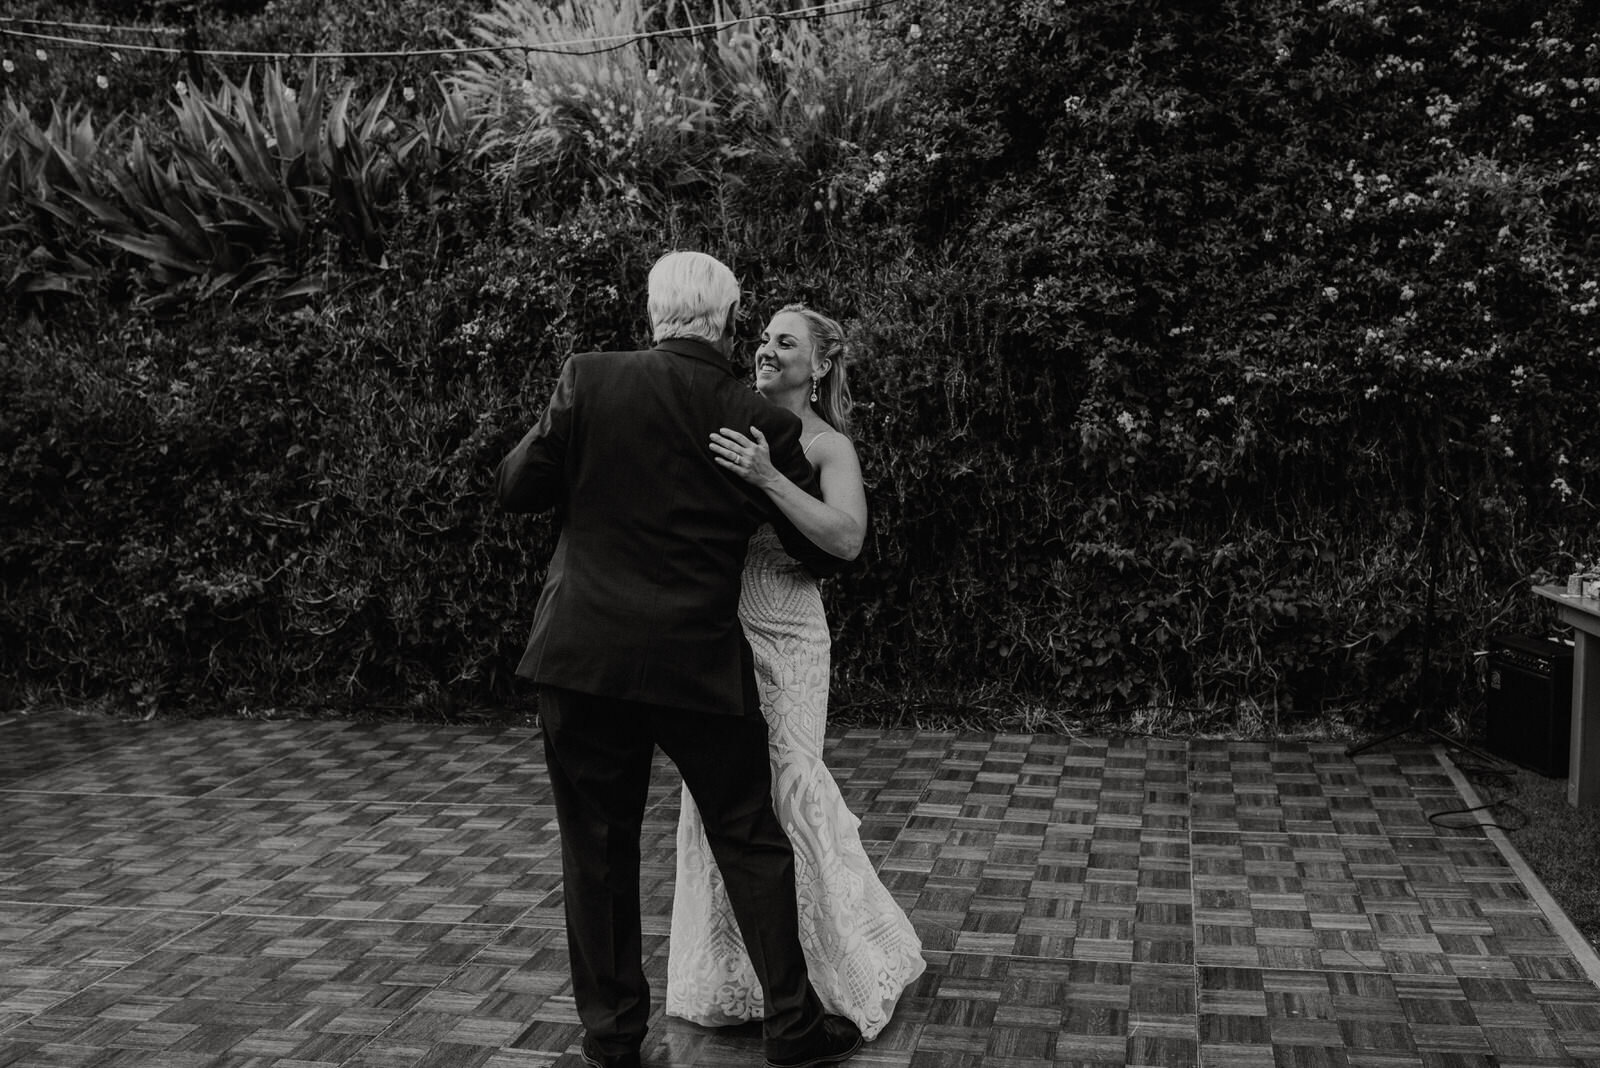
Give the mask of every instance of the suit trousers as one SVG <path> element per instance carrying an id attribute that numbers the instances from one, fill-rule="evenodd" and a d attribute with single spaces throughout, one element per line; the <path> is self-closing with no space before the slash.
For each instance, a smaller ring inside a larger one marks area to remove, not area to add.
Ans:
<path id="1" fill-rule="evenodd" d="M 539 702 L 545 751 L 561 835 L 567 936 L 576 1007 L 586 1030 L 605 1052 L 620 1053 L 639 1048 L 650 1013 L 649 987 L 643 971 L 640 890 L 641 834 L 654 750 L 658 745 L 677 767 L 702 816 L 709 842 L 765 998 L 764 1037 L 769 1048 L 803 1045 L 819 1032 L 825 1013 L 809 979 L 799 935 L 792 847 L 772 807 L 766 723 L 756 708 L 741 716 L 712 715 L 542 686 Z"/>

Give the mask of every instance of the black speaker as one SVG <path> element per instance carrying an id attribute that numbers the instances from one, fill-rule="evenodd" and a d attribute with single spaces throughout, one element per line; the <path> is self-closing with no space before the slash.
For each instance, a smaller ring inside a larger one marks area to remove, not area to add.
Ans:
<path id="1" fill-rule="evenodd" d="M 1488 646 L 1487 749 L 1494 754 L 1554 779 L 1568 776 L 1573 648 L 1560 640 L 1497 633 Z"/>

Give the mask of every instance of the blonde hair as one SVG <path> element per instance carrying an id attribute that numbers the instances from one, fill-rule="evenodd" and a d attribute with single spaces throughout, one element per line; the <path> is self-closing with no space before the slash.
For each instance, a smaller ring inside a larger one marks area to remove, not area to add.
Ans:
<path id="1" fill-rule="evenodd" d="M 731 306 L 738 303 L 741 295 L 738 280 L 729 267 L 710 255 L 691 251 L 674 251 L 659 257 L 648 276 L 648 309 L 656 342 L 675 337 L 697 338 L 714 344 L 722 338 Z"/>
<path id="2" fill-rule="evenodd" d="M 814 348 L 814 359 L 829 361 L 828 369 L 816 382 L 817 400 L 811 403 L 813 408 L 834 430 L 848 434 L 853 403 L 848 386 L 846 374 L 847 348 L 843 329 L 838 321 L 822 314 L 802 303 L 793 303 L 779 308 L 779 313 L 795 313 L 805 318 Z"/>

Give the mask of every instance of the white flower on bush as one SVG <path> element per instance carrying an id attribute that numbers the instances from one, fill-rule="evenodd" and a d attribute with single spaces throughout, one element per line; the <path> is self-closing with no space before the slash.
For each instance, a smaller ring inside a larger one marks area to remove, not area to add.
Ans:
<path id="1" fill-rule="evenodd" d="M 108 89 L 109 85 L 109 80 L 106 75 L 101 74 L 96 76 L 95 81 L 97 87 L 102 90 Z"/>
<path id="2" fill-rule="evenodd" d="M 1563 500 L 1569 499 L 1573 494 L 1573 490 L 1563 477 L 1557 476 L 1550 482 L 1550 487 L 1558 493 Z"/>
<path id="3" fill-rule="evenodd" d="M 1354 15 L 1368 14 L 1369 4 L 1364 0 L 1328 0 L 1323 9 Z"/>
<path id="4" fill-rule="evenodd" d="M 42 48 L 38 48 L 35 52 L 36 59 L 41 62 L 48 62 L 48 53 Z"/>
<path id="5" fill-rule="evenodd" d="M 405 86 L 402 90 L 402 96 L 405 101 L 409 103 L 414 101 L 416 97 L 416 93 L 414 88 L 410 86 Z"/>
<path id="6" fill-rule="evenodd" d="M 1501 423 L 1503 418 L 1498 414 L 1491 414 L 1489 418 L 1489 423 L 1492 425 L 1497 425 Z"/>
<path id="7" fill-rule="evenodd" d="M 1424 70 L 1424 63 L 1420 60 L 1407 61 L 1396 55 L 1388 54 L 1378 64 L 1375 70 L 1375 75 L 1380 79 L 1388 75 L 1409 73 L 1418 74 Z"/>
<path id="8" fill-rule="evenodd" d="M 1450 126 L 1459 110 L 1459 105 L 1447 94 L 1439 93 L 1430 97 L 1430 103 L 1426 106 L 1425 111 L 1434 125 L 1442 128 Z"/>
<path id="9" fill-rule="evenodd" d="M 297 92 L 293 87 L 285 86 L 283 94 L 285 99 L 290 102 L 293 103 L 297 101 Z"/>
<path id="10" fill-rule="evenodd" d="M 1117 417 L 1117 423 L 1126 432 L 1131 433 L 1137 428 L 1137 420 L 1129 411 L 1123 410 Z"/>
<path id="11" fill-rule="evenodd" d="M 1402 289 L 1400 293 L 1401 300 L 1409 302 L 1415 298 L 1415 291 L 1411 285 L 1407 284 Z"/>
<path id="12" fill-rule="evenodd" d="M 1518 114 L 1513 120 L 1512 125 L 1518 129 L 1524 131 L 1531 131 L 1534 125 L 1534 121 L 1531 115 L 1525 114 Z"/>
<path id="13" fill-rule="evenodd" d="M 1322 296 L 1329 301 L 1337 301 L 1340 296 L 1340 292 L 1337 287 L 1331 285 L 1323 287 Z"/>
<path id="14" fill-rule="evenodd" d="M 1504 456 L 1508 458 L 1514 458 L 1515 454 L 1515 450 L 1510 446 L 1505 446 L 1503 450 Z"/>
<path id="15" fill-rule="evenodd" d="M 1365 394 L 1366 399 L 1373 399 L 1380 391 L 1380 387 L 1377 385 L 1371 385 L 1366 389 Z"/>
<path id="16" fill-rule="evenodd" d="M 181 97 L 186 97 L 189 92 L 189 87 L 185 81 L 179 80 L 174 85 L 175 92 Z"/>
<path id="17" fill-rule="evenodd" d="M 3 69 L 5 73 L 14 73 L 16 68 L 14 63 L 11 59 L 7 58 L 0 62 L 0 69 Z"/>
<path id="18" fill-rule="evenodd" d="M 912 23 L 907 31 L 907 39 L 913 41 L 920 39 L 923 31 L 919 23 Z"/>
<path id="19" fill-rule="evenodd" d="M 1218 407 L 1225 407 L 1232 406 L 1236 400 L 1235 396 L 1231 394 L 1225 394 L 1218 397 L 1215 402 Z"/>

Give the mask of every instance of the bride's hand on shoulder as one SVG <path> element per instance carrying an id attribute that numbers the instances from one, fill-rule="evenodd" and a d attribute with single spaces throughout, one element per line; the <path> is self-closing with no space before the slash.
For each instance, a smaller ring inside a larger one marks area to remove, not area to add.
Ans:
<path id="1" fill-rule="evenodd" d="M 710 446 L 716 462 L 759 488 L 774 485 L 781 476 L 773 465 L 767 440 L 758 427 L 750 426 L 750 437 L 724 426 L 710 435 Z"/>

